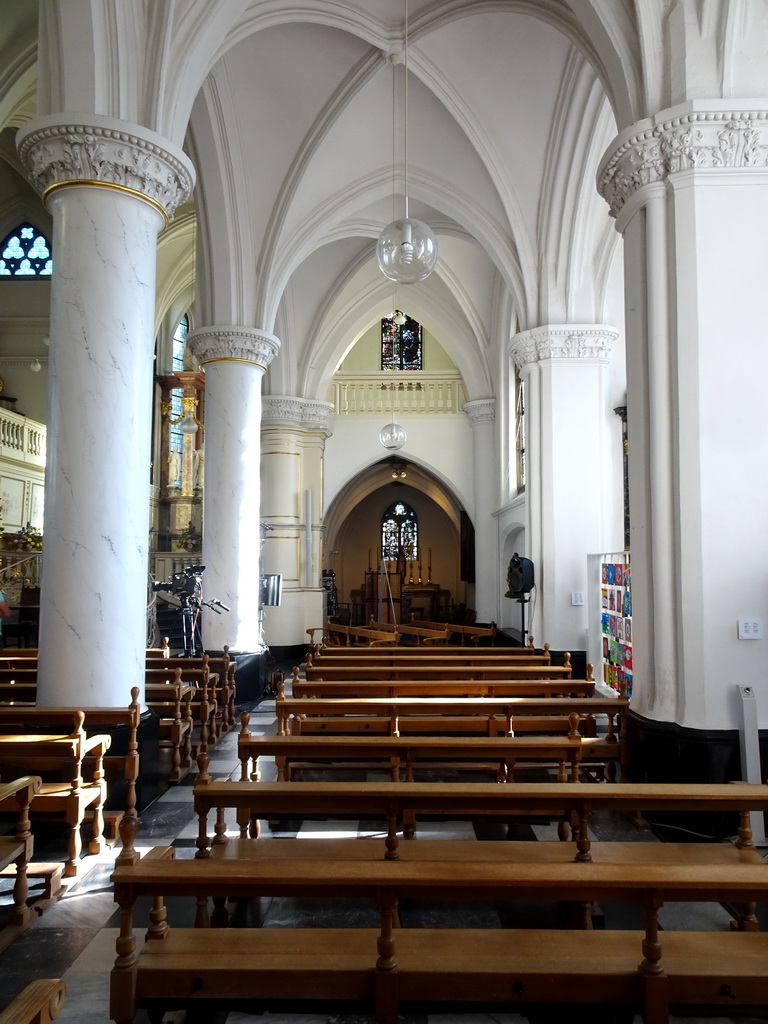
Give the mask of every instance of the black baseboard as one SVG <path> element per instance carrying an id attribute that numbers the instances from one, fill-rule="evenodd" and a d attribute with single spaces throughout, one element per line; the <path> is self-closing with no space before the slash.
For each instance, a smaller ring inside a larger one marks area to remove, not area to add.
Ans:
<path id="1" fill-rule="evenodd" d="M 654 721 L 630 711 L 628 723 L 628 781 L 654 783 L 725 783 L 742 779 L 738 730 L 700 730 L 683 727 L 675 723 Z M 724 838 L 736 834 L 739 822 L 738 814 L 671 813 L 648 812 L 645 816 L 668 841 L 682 841 L 712 838 Z M 768 737 L 761 737 L 761 757 L 765 755 Z"/>

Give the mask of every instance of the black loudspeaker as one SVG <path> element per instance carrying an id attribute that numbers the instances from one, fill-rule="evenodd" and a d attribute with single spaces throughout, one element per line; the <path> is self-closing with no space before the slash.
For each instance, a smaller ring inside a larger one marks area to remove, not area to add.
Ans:
<path id="1" fill-rule="evenodd" d="M 515 553 L 510 561 L 507 574 L 507 584 L 509 589 L 505 596 L 509 598 L 518 598 L 530 592 L 534 585 L 534 567 L 532 561 Z"/>

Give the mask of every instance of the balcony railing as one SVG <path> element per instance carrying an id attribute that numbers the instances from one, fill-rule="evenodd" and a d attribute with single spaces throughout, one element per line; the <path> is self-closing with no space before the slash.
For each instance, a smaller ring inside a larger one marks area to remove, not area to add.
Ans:
<path id="1" fill-rule="evenodd" d="M 385 372 L 373 374 L 351 373 L 339 373 L 334 376 L 334 404 L 337 415 L 384 415 L 393 411 L 402 414 L 457 414 L 462 412 L 466 401 L 460 374 L 419 372 Z"/>
<path id="2" fill-rule="evenodd" d="M 33 465 L 44 467 L 46 459 L 46 441 L 47 433 L 46 426 L 7 409 L 0 409 L 0 458 L 6 458 Z"/>

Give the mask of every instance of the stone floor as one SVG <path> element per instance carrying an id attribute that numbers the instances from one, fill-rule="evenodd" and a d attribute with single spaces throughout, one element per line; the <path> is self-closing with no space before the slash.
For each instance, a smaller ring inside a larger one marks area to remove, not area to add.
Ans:
<path id="1" fill-rule="evenodd" d="M 62 1024 L 108 1024 L 109 974 L 114 960 L 118 923 L 109 880 L 115 850 L 107 849 L 98 856 L 84 858 L 83 877 L 68 887 L 61 898 L 41 911 L 27 930 L 0 954 L 0 1007 L 4 1006 L 30 981 L 44 977 L 64 977 L 68 997 L 58 1020 Z M 192 807 L 193 774 L 169 790 L 142 812 L 138 846 L 143 851 L 155 845 L 174 845 L 178 857 L 193 857 L 197 830 Z M 403 908 L 404 924 L 413 927 L 446 925 L 488 928 L 538 926 L 554 912 L 552 907 L 528 905 L 521 909 L 480 904 L 450 907 L 423 903 Z M 369 907 L 282 899 L 261 900 L 255 911 L 256 922 L 264 927 L 299 926 L 317 920 L 319 913 L 327 925 L 378 925 L 377 913 Z M 444 836 L 472 841 L 503 838 L 539 840 L 555 838 L 554 826 L 512 826 L 433 822 L 419 825 L 420 838 Z M 684 905 L 665 906 L 660 914 L 662 927 L 699 927 L 728 931 L 731 917 L 718 905 Z M 278 832 L 265 827 L 261 835 L 302 838 L 319 834 L 358 836 L 381 836 L 380 822 L 330 822 L 282 823 Z M 622 816 L 609 814 L 592 816 L 594 838 L 658 842 L 652 832 L 635 827 Z M 515 1014 L 445 1013 L 409 1018 L 406 1024 L 524 1024 L 525 1019 Z M 369 1018 L 324 1013 L 263 1013 L 266 1024 L 368 1024 Z M 237 777 L 236 733 L 229 734 L 212 752 L 210 771 L 214 778 Z M 602 908 L 606 929 L 639 925 L 636 908 L 611 904 Z M 36 841 L 35 860 L 47 860 L 63 853 L 63 834 L 53 830 Z M 270 733 L 275 728 L 274 701 L 266 700 L 252 709 L 251 727 Z M 256 1018 L 245 1013 L 222 1013 L 204 1018 L 214 1024 L 243 1024 Z M 0 893 L 0 926 L 8 910 L 10 899 L 7 885 Z M 562 1020 L 575 1021 L 572 1008 L 563 1010 Z M 184 1015 L 168 1014 L 165 1021 L 181 1021 Z M 144 1024 L 146 1018 L 142 1012 L 136 1016 L 136 1024 Z M 30 902 L 40 897 L 33 887 Z M 271 778 L 267 767 L 262 778 Z M 714 1024 L 726 1024 L 719 1017 Z"/>

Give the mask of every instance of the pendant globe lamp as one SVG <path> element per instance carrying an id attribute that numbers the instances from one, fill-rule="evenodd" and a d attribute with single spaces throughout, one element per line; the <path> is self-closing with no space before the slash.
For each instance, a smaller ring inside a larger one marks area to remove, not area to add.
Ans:
<path id="1" fill-rule="evenodd" d="M 404 104 L 403 128 L 404 138 L 404 200 L 403 215 L 385 227 L 377 240 L 376 255 L 378 265 L 385 277 L 398 283 L 411 284 L 425 279 L 434 269 L 437 259 L 437 242 L 434 234 L 427 224 L 409 216 L 408 181 L 408 0 L 405 0 L 404 39 L 404 86 L 403 90 Z M 397 61 L 395 56 L 390 56 L 393 67 L 393 149 L 394 145 L 394 65 Z M 393 178 L 395 170 L 393 153 Z"/>

